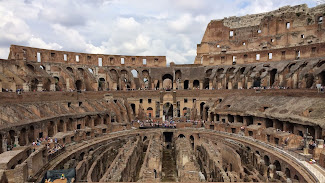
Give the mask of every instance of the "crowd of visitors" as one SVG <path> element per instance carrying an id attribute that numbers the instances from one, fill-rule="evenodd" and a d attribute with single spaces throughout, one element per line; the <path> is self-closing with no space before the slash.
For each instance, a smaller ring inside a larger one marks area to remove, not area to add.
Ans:
<path id="1" fill-rule="evenodd" d="M 58 142 L 56 138 L 53 141 L 53 138 L 49 137 L 45 137 L 47 138 L 37 138 L 36 141 L 33 141 L 32 144 L 34 148 L 33 148 L 35 152 L 35 147 L 37 146 L 41 146 L 42 144 L 46 144 L 47 150 L 49 155 L 53 154 L 60 150 L 64 148 L 64 144 L 62 145 L 59 143 Z"/>

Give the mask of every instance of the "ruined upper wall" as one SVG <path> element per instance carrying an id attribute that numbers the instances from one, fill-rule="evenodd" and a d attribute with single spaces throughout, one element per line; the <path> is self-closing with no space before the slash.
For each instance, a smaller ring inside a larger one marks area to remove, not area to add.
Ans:
<path id="1" fill-rule="evenodd" d="M 212 20 L 208 25 L 202 40 L 197 46 L 197 56 L 195 60 L 195 64 L 212 65 L 227 65 L 249 63 L 264 61 L 277 61 L 293 59 L 316 57 L 324 56 L 325 29 L 324 28 L 323 18 L 325 13 L 325 5 L 321 5 L 313 8 L 308 8 L 307 5 L 292 6 L 294 7 L 286 6 L 274 11 L 260 14 L 241 16 L 243 17 L 231 17 L 220 20 Z"/>
<path id="2" fill-rule="evenodd" d="M 42 49 L 15 45 L 11 45 L 8 59 L 22 60 L 26 61 L 46 63 L 63 63 L 84 65 L 103 66 L 128 66 L 139 67 L 143 66 L 150 67 L 166 67 L 166 56 L 137 56 L 115 55 L 93 54 L 62 51 Z M 101 59 L 101 64 L 99 63 Z"/>

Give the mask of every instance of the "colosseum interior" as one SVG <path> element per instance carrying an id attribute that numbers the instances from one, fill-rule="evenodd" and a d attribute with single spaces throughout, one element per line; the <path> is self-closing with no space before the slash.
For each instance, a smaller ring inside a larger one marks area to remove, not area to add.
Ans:
<path id="1" fill-rule="evenodd" d="M 0 153 L 0 183 L 44 182 L 50 178 L 59 179 L 62 172 L 66 172 L 63 179 L 69 182 L 261 182 L 325 182 L 325 153 L 324 149 L 325 127 L 325 96 L 324 92 L 325 78 L 325 27 L 323 21 L 325 14 L 325 4 L 310 8 L 305 5 L 287 6 L 271 12 L 240 17 L 230 17 L 219 20 L 213 20 L 208 24 L 201 43 L 197 45 L 197 55 L 193 64 L 166 64 L 166 56 L 132 56 L 79 53 L 11 45 L 8 59 L 0 59 Z"/>

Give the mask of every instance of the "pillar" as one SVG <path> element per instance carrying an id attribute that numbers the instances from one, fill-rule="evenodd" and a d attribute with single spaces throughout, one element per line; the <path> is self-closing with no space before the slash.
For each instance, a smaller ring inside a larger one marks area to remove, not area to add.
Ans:
<path id="1" fill-rule="evenodd" d="M 1 133 L 2 137 L 2 147 L 1 147 L 3 152 L 6 152 L 7 150 L 7 136 L 2 134 Z"/>

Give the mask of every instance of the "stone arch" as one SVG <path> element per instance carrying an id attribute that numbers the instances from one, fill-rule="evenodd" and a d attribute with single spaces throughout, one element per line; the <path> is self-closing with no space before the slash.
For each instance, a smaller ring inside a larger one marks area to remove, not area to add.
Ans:
<path id="1" fill-rule="evenodd" d="M 275 82 L 275 78 L 277 73 L 277 69 L 272 69 L 270 72 L 270 82 L 269 86 L 273 86 L 273 85 Z"/>
<path id="2" fill-rule="evenodd" d="M 179 133 L 178 138 L 185 138 L 185 135 L 184 134 L 180 134 Z"/>
<path id="3" fill-rule="evenodd" d="M 92 118 L 89 116 L 88 115 L 85 119 L 85 126 L 87 127 L 91 127 L 91 122 Z"/>
<path id="4" fill-rule="evenodd" d="M 261 78 L 259 77 L 255 77 L 253 83 L 253 87 L 260 87 L 261 85 Z"/>
<path id="5" fill-rule="evenodd" d="M 70 117 L 67 123 L 66 122 L 67 131 L 73 131 L 73 125 L 72 122 L 73 124 L 73 119 L 71 118 Z"/>
<path id="6" fill-rule="evenodd" d="M 269 166 L 270 164 L 270 159 L 266 154 L 264 157 L 264 162 L 266 166 Z"/>
<path id="7" fill-rule="evenodd" d="M 275 160 L 274 163 L 273 163 L 276 168 L 276 171 L 281 171 L 281 165 L 279 161 L 277 160 Z"/>
<path id="8" fill-rule="evenodd" d="M 209 78 L 205 78 L 203 84 L 203 89 L 209 89 L 209 80 L 210 82 Z"/>
<path id="9" fill-rule="evenodd" d="M 193 89 L 200 89 L 200 84 L 199 80 L 194 80 L 193 83 Z"/>
<path id="10" fill-rule="evenodd" d="M 54 132 L 54 122 L 52 121 L 50 121 L 48 125 L 48 129 L 47 127 L 48 131 L 48 137 L 53 137 L 55 135 Z"/>
<path id="11" fill-rule="evenodd" d="M 268 118 L 266 118 L 265 122 L 266 128 L 273 127 L 273 120 Z"/>
<path id="12" fill-rule="evenodd" d="M 212 69 L 208 69 L 205 73 L 205 77 L 208 78 L 210 77 L 212 73 Z"/>
<path id="13" fill-rule="evenodd" d="M 98 91 L 102 91 L 106 88 L 105 83 L 105 78 L 99 78 L 98 81 Z"/>
<path id="14" fill-rule="evenodd" d="M 194 149 L 195 139 L 193 135 L 190 136 L 190 141 L 192 148 L 193 151 Z"/>
<path id="15" fill-rule="evenodd" d="M 101 116 L 99 115 L 98 114 L 94 120 L 94 126 L 96 126 L 100 125 L 101 121 Z"/>
<path id="16" fill-rule="evenodd" d="M 320 78 L 320 84 L 323 86 L 325 86 L 325 70 L 323 71 L 319 74 Z"/>
<path id="17" fill-rule="evenodd" d="M 118 74 L 116 70 L 114 69 L 112 69 L 110 70 L 111 78 L 114 82 L 117 82 L 118 80 Z"/>
<path id="18" fill-rule="evenodd" d="M 14 145 L 15 144 L 15 140 L 16 132 L 14 130 L 10 130 L 8 134 L 9 135 L 7 139 L 8 139 L 8 144 L 10 145 Z"/>
<path id="19" fill-rule="evenodd" d="M 163 107 L 163 115 L 165 115 L 165 119 L 172 118 L 173 118 L 173 105 L 170 103 L 168 102 L 164 104 Z"/>
<path id="20" fill-rule="evenodd" d="M 73 69 L 70 67 L 65 68 L 70 72 L 73 73 Z"/>
<path id="21" fill-rule="evenodd" d="M 64 121 L 62 120 L 60 120 L 57 126 L 58 132 L 64 132 Z"/>
<path id="22" fill-rule="evenodd" d="M 31 91 L 37 91 L 38 86 L 39 82 L 39 80 L 35 78 L 31 80 L 31 83 L 30 87 Z"/>
<path id="23" fill-rule="evenodd" d="M 20 146 L 24 146 L 28 143 L 25 142 L 27 141 L 26 137 L 27 131 L 26 133 L 26 128 L 22 128 L 20 132 L 19 139 L 19 144 Z"/>
<path id="24" fill-rule="evenodd" d="M 60 86 L 62 85 L 60 81 L 59 77 L 55 76 L 52 78 L 54 78 L 55 86 L 55 91 L 61 91 L 62 87 Z"/>
<path id="25" fill-rule="evenodd" d="M 48 91 L 50 91 L 51 81 L 50 79 L 44 79 L 43 86 L 43 90 Z"/>
<path id="26" fill-rule="evenodd" d="M 163 88 L 169 90 L 169 89 L 173 89 L 173 79 L 172 75 L 168 74 L 166 74 L 162 77 L 163 83 Z"/>
<path id="27" fill-rule="evenodd" d="M 138 78 L 138 71 L 134 69 L 131 70 L 131 71 L 133 78 Z"/>
<path id="28" fill-rule="evenodd" d="M 75 83 L 75 86 L 76 90 L 81 90 L 83 87 L 83 82 L 81 80 L 77 80 Z"/>
<path id="29" fill-rule="evenodd" d="M 314 82 L 314 78 L 313 74 L 310 73 L 305 75 L 306 83 L 306 88 L 311 88 L 313 86 Z"/>
<path id="30" fill-rule="evenodd" d="M 296 174 L 293 179 L 297 180 L 298 182 L 299 180 L 299 178 Z"/>
<path id="31" fill-rule="evenodd" d="M 133 103 L 131 103 L 131 107 L 134 115 L 136 115 L 136 105 Z"/>
<path id="32" fill-rule="evenodd" d="M 33 65 L 29 64 L 26 65 L 28 69 L 32 72 L 35 72 L 35 69 Z"/>
<path id="33" fill-rule="evenodd" d="M 184 83 L 184 89 L 189 89 L 189 80 L 185 80 Z"/>
<path id="34" fill-rule="evenodd" d="M 153 108 L 152 107 L 148 107 L 147 110 L 147 115 L 149 118 L 153 118 L 154 117 L 153 114 Z"/>
<path id="35" fill-rule="evenodd" d="M 291 178 L 291 173 L 289 168 L 286 168 L 285 170 L 285 174 L 287 178 Z"/>
<path id="36" fill-rule="evenodd" d="M 179 70 L 178 69 L 175 73 L 175 79 L 177 80 L 181 80 L 182 78 L 182 72 Z"/>
<path id="37" fill-rule="evenodd" d="M 227 115 L 228 119 L 228 122 L 233 123 L 234 123 L 234 116 L 230 114 Z"/>

